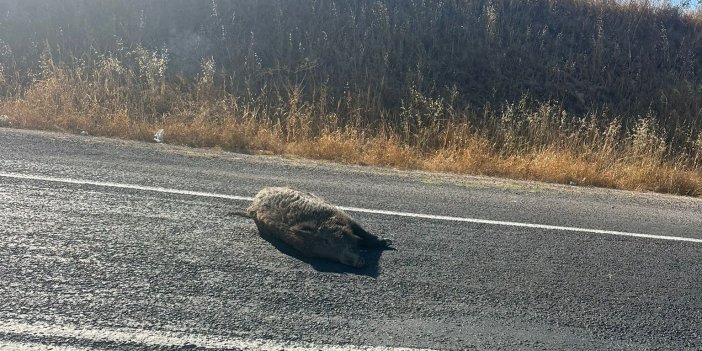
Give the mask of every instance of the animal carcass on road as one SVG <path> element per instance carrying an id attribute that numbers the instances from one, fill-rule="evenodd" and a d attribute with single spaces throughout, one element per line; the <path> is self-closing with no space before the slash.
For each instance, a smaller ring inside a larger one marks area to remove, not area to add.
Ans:
<path id="1" fill-rule="evenodd" d="M 389 248 L 390 241 L 376 236 L 367 232 L 356 221 L 343 211 L 312 194 L 283 187 L 263 188 L 255 197 L 252 204 L 247 208 L 247 213 L 255 222 L 262 237 L 269 239 L 277 239 L 291 246 L 305 256 L 324 258 L 336 261 L 349 266 L 360 268 L 365 265 L 365 261 L 361 255 L 361 248 Z"/>

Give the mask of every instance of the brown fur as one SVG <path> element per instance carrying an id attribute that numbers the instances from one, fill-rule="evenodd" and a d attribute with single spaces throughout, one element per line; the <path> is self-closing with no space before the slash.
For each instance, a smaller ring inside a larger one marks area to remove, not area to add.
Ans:
<path id="1" fill-rule="evenodd" d="M 306 256 L 330 259 L 354 267 L 363 267 L 366 263 L 359 253 L 362 247 L 388 248 L 390 241 L 378 237 L 367 232 L 353 219 L 343 211 L 312 194 L 282 187 L 274 187 L 261 190 L 247 210 L 248 214 L 255 222 L 262 237 L 281 240 L 294 248 Z"/>

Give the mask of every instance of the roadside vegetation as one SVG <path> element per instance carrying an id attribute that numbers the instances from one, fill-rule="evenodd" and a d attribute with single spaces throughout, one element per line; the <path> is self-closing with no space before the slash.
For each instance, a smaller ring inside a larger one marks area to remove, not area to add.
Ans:
<path id="1" fill-rule="evenodd" d="M 51 2 L 36 0 L 10 0 L 0 3 L 0 113 L 12 127 L 65 131 L 149 141 L 162 127 L 166 142 L 247 152 L 286 154 L 351 163 L 485 175 L 702 196 L 702 13 L 662 4 L 597 0 L 497 0 L 407 1 L 403 0 L 349 1 L 271 1 L 104 0 Z"/>

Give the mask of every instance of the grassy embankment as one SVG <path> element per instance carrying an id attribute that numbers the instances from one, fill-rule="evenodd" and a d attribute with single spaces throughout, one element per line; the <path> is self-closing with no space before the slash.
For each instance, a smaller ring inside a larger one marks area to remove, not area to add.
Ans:
<path id="1" fill-rule="evenodd" d="M 202 60 L 196 74 L 183 73 L 165 50 L 144 48 L 141 42 L 129 47 L 120 39 L 115 48 L 81 53 L 81 45 L 66 46 L 76 38 L 48 40 L 36 49 L 36 67 L 14 49 L 0 74 L 0 114 L 8 115 L 13 127 L 77 132 L 150 141 L 155 130 L 164 128 L 166 142 L 238 151 L 279 153 L 351 163 L 476 174 L 699 196 L 702 192 L 702 137 L 698 114 L 702 104 L 695 70 L 702 67 L 694 52 L 702 40 L 696 30 L 701 20 L 674 9 L 632 4 L 622 5 L 601 1 L 533 1 L 534 11 L 513 12 L 521 3 L 506 0 L 482 2 L 466 7 L 463 19 L 477 18 L 462 25 L 477 47 L 453 46 L 466 38 L 447 38 L 440 50 L 454 52 L 456 62 L 477 65 L 482 71 L 472 72 L 484 85 L 445 78 L 460 74 L 420 45 L 401 24 L 419 22 L 437 38 L 442 38 L 440 30 L 452 22 L 428 8 L 414 9 L 411 17 L 392 0 L 368 6 L 385 14 L 386 27 L 376 28 L 375 38 L 361 37 L 337 44 L 355 51 L 355 40 L 365 41 L 367 50 L 379 50 L 378 61 L 347 56 L 349 66 L 340 68 L 342 62 L 324 63 L 335 55 L 339 61 L 348 51 L 327 55 L 321 51 L 334 49 L 327 42 L 315 47 L 315 32 L 330 36 L 333 25 L 305 29 L 306 47 L 288 65 L 266 58 L 292 55 L 286 45 L 265 34 L 260 55 L 254 52 L 253 33 L 244 51 Z M 642 33 L 656 37 L 649 51 L 621 47 L 627 40 L 644 41 L 652 39 L 633 37 Z M 545 28 L 537 20 L 544 9 L 571 16 Z M 381 42 L 404 42 L 399 56 L 392 57 L 380 47 Z M 217 60 L 240 59 L 250 72 L 242 72 Z M 343 87 L 330 73 L 344 73 L 349 80 Z M 611 57 L 609 50 L 628 51 L 628 58 Z M 214 7 L 210 20 L 225 11 Z M 661 33 L 665 34 L 668 47 L 661 47 Z M 279 28 L 294 24 L 273 21 Z M 580 35 L 592 39 L 583 45 Z M 635 103 L 649 102 L 642 110 Z M 339 24 L 348 20 L 337 14 Z M 14 28 L 6 22 L 3 31 Z M 149 30 L 141 26 L 135 32 Z"/>

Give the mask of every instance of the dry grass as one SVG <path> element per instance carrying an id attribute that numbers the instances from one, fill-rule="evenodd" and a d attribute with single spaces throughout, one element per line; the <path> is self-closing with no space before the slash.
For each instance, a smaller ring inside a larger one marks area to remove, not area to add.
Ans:
<path id="1" fill-rule="evenodd" d="M 331 1 L 320 7 L 315 1 L 287 2 L 211 2 L 206 6 L 183 0 L 168 0 L 170 12 L 162 12 L 161 0 L 151 2 L 67 1 L 55 4 L 37 0 L 13 0 L 0 7 L 11 14 L 0 25 L 0 115 L 8 115 L 11 126 L 152 141 L 155 130 L 165 129 L 165 142 L 246 152 L 285 154 L 356 164 L 507 177 L 570 184 L 663 192 L 694 196 L 702 196 L 702 130 L 699 61 L 696 55 L 702 12 L 683 13 L 672 6 L 633 1 L 567 0 L 446 2 L 443 6 L 394 0 L 363 2 Z M 197 57 L 187 56 L 196 52 L 204 58 L 197 70 Z M 32 4 L 43 4 L 36 13 Z"/>
<path id="2" fill-rule="evenodd" d="M 37 80 L 20 96 L 0 100 L 0 114 L 8 115 L 13 127 L 60 131 L 150 141 L 155 131 L 164 128 L 166 142 L 201 147 L 220 147 L 226 150 L 286 154 L 346 163 L 471 174 L 477 174 L 569 184 L 652 191 L 694 196 L 702 195 L 701 138 L 692 138 L 684 152 L 665 141 L 664 131 L 657 127 L 652 116 L 642 118 L 628 130 L 622 129 L 620 119 L 592 114 L 584 118 L 572 119 L 557 106 L 549 103 L 531 104 L 525 99 L 500 111 L 488 112 L 487 124 L 472 126 L 466 116 L 446 114 L 447 107 L 416 92 L 413 107 L 405 107 L 399 126 L 389 123 L 364 126 L 357 120 L 342 122 L 332 113 L 321 114 L 313 102 L 304 102 L 293 88 L 274 105 L 241 104 L 236 97 L 203 82 L 186 93 L 182 87 L 155 81 L 141 81 L 136 73 L 123 71 L 117 75 L 99 71 L 89 75 L 80 75 L 72 68 L 52 66 L 43 79 Z M 149 106 L 161 106 L 165 113 L 152 113 Z M 137 98 L 125 96 L 128 91 L 143 91 Z"/>

